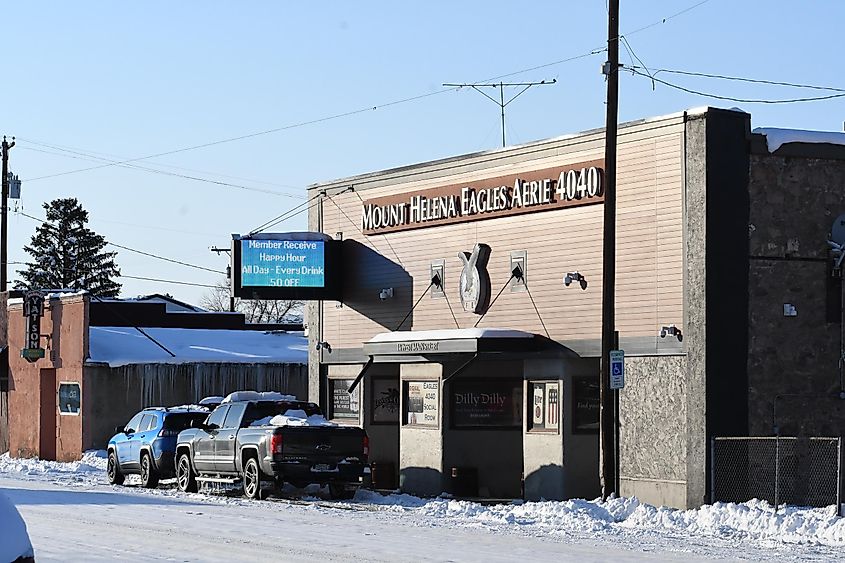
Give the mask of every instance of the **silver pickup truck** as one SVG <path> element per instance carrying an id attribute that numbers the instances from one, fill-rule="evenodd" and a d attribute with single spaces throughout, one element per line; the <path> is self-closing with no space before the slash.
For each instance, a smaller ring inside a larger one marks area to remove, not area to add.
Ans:
<path id="1" fill-rule="evenodd" d="M 301 487 L 311 483 L 328 484 L 331 498 L 351 498 L 363 481 L 369 450 L 368 437 L 362 428 L 341 426 L 326 422 L 317 404 L 292 400 L 227 401 L 219 406 L 198 426 L 184 430 L 178 435 L 175 458 L 177 482 L 179 489 L 185 492 L 197 492 L 199 482 L 242 483 L 245 497 L 259 499 L 267 493 L 264 484 L 271 484 L 278 488 L 285 482 Z"/>

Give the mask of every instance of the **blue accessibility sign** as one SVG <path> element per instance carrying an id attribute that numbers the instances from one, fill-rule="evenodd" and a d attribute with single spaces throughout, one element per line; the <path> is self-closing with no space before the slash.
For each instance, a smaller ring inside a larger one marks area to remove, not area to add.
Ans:
<path id="1" fill-rule="evenodd" d="M 624 351 L 620 350 L 614 350 L 609 353 L 610 369 L 610 389 L 620 389 L 624 387 Z"/>

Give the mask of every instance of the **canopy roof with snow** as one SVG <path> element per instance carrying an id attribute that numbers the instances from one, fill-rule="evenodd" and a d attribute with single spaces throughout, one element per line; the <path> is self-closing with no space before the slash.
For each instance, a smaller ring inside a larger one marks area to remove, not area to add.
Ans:
<path id="1" fill-rule="evenodd" d="M 363 344 L 364 354 L 371 356 L 425 356 L 434 354 L 475 353 L 494 352 L 492 353 L 515 352 L 524 353 L 563 350 L 562 346 L 542 336 L 528 332 L 503 328 L 473 328 L 467 329 L 432 330 L 428 331 L 397 331 L 378 334 Z"/>
<path id="2" fill-rule="evenodd" d="M 135 328 L 125 327 L 109 327 L 91 326 L 89 330 L 89 356 L 86 363 L 105 363 L 112 367 L 131 364 L 162 363 L 273 363 L 307 364 L 307 339 L 298 334 L 244 330 L 165 328 L 143 328 L 142 330 L 175 355 L 171 355 Z"/>

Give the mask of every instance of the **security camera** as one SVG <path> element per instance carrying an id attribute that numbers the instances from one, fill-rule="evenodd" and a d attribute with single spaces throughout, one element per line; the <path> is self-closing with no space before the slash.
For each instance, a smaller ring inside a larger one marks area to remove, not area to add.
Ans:
<path id="1" fill-rule="evenodd" d="M 380 290 L 379 295 L 379 299 L 383 301 L 393 297 L 393 288 L 384 288 Z"/>
<path id="2" fill-rule="evenodd" d="M 315 346 L 315 349 L 318 351 L 325 349 L 329 354 L 332 351 L 331 346 L 328 342 L 322 341 L 318 341 Z"/>
<path id="3" fill-rule="evenodd" d="M 566 274 L 564 278 L 564 285 L 568 287 L 574 282 L 578 282 L 582 290 L 586 290 L 588 284 L 586 279 L 582 274 L 577 271 Z"/>

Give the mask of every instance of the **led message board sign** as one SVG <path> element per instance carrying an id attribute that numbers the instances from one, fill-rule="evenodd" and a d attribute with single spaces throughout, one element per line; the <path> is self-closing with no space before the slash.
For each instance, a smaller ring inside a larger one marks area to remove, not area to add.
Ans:
<path id="1" fill-rule="evenodd" d="M 319 233 L 278 233 L 241 237 L 237 235 L 233 236 L 233 287 L 235 296 L 248 299 L 318 299 L 334 300 L 340 298 L 337 275 L 340 269 L 340 242 Z"/>

